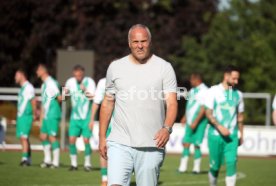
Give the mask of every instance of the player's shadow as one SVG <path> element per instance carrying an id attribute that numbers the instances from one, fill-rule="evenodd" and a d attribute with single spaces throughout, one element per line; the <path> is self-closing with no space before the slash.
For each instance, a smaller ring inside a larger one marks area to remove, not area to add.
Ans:
<path id="1" fill-rule="evenodd" d="M 132 182 L 131 181 L 130 186 L 136 186 L 136 182 Z M 163 182 L 160 182 L 159 180 L 158 185 L 163 185 Z"/>

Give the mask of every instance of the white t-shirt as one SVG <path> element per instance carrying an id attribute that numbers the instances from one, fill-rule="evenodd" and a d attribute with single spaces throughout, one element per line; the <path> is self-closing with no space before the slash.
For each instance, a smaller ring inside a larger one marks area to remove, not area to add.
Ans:
<path id="1" fill-rule="evenodd" d="M 116 142 L 127 146 L 136 147 L 156 147 L 156 142 L 154 141 L 154 137 L 159 130 L 163 127 L 165 119 L 165 100 L 163 99 L 164 93 L 176 92 L 177 85 L 175 73 L 170 63 L 154 55 L 153 55 L 146 64 L 135 64 L 129 60 L 129 56 L 124 57 L 111 63 L 108 69 L 106 79 L 106 94 L 115 96 L 115 105 L 111 133 L 107 140 Z"/>
<path id="2" fill-rule="evenodd" d="M 276 95 L 275 95 L 272 106 L 273 110 L 276 110 Z"/>

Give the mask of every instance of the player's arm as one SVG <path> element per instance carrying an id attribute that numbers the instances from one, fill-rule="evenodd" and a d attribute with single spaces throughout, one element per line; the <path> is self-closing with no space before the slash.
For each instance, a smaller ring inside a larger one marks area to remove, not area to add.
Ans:
<path id="1" fill-rule="evenodd" d="M 274 125 L 276 126 L 276 108 L 273 112 L 272 117 Z"/>
<path id="2" fill-rule="evenodd" d="M 243 143 L 244 131 L 244 127 L 243 123 L 244 119 L 244 114 L 243 113 L 239 113 L 238 116 L 238 126 L 240 134 L 239 145 L 242 145 Z"/>
<path id="3" fill-rule="evenodd" d="M 35 96 L 31 101 L 32 109 L 33 115 L 33 119 L 35 122 L 36 118 L 36 102 L 37 104 Z"/>
<path id="4" fill-rule="evenodd" d="M 101 156 L 105 159 L 107 159 L 107 155 L 106 138 L 106 134 L 110 119 L 111 119 L 112 114 L 114 107 L 115 102 L 115 98 L 111 95 L 106 94 L 103 100 L 100 111 L 100 120 L 99 129 L 100 127 L 99 134 L 99 148 Z"/>
<path id="5" fill-rule="evenodd" d="M 201 105 L 199 113 L 193 122 L 190 127 L 192 128 L 190 129 L 194 129 L 192 130 L 196 129 L 201 120 L 204 118 L 205 114 L 205 108 L 206 107 L 202 106 Z"/>
<path id="6" fill-rule="evenodd" d="M 91 130 L 92 131 L 94 127 L 94 123 L 95 117 L 100 105 L 95 103 L 93 103 L 92 106 L 91 111 L 91 115 L 89 127 Z"/>
<path id="7" fill-rule="evenodd" d="M 180 121 L 180 122 L 183 127 L 186 123 L 186 117 L 187 116 L 183 115 Z"/>
<path id="8" fill-rule="evenodd" d="M 208 119 L 211 125 L 213 125 L 220 134 L 224 136 L 228 136 L 230 135 L 230 131 L 226 128 L 221 125 L 216 119 L 213 115 L 213 110 L 208 108 L 207 108 L 206 112 L 206 116 Z"/>
<path id="9" fill-rule="evenodd" d="M 177 114 L 177 105 L 178 107 L 177 99 L 177 95 L 175 92 L 165 93 L 166 109 L 166 115 L 164 125 L 167 127 L 173 127 Z M 165 146 L 169 139 L 170 134 L 169 134 L 168 130 L 169 129 L 163 128 L 159 130 L 155 136 L 156 144 L 157 148 L 161 148 Z"/>

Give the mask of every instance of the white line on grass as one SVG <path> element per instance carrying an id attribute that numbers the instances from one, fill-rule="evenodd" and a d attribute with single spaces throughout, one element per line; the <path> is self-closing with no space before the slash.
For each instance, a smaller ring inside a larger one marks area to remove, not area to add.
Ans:
<path id="1" fill-rule="evenodd" d="M 184 181 L 180 182 L 168 182 L 170 183 L 166 182 L 165 184 L 165 181 L 162 185 L 166 186 L 177 185 L 192 185 L 203 184 L 207 184 L 210 182 L 206 181 Z M 242 173 L 243 172 L 238 172 L 237 175 L 237 180 L 242 179 L 246 177 L 246 174 Z M 219 179 L 218 178 L 218 182 L 223 182 L 226 180 L 223 178 Z"/>

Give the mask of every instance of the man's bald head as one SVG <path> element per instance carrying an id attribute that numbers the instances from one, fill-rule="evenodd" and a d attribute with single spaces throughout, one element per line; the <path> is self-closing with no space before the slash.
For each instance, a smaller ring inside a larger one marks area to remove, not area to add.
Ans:
<path id="1" fill-rule="evenodd" d="M 151 33 L 148 27 L 142 24 L 137 24 L 133 25 L 129 30 L 128 35 L 128 42 L 130 42 L 132 32 L 136 30 L 141 30 L 139 31 L 143 30 L 147 33 L 149 41 L 151 41 Z"/>

